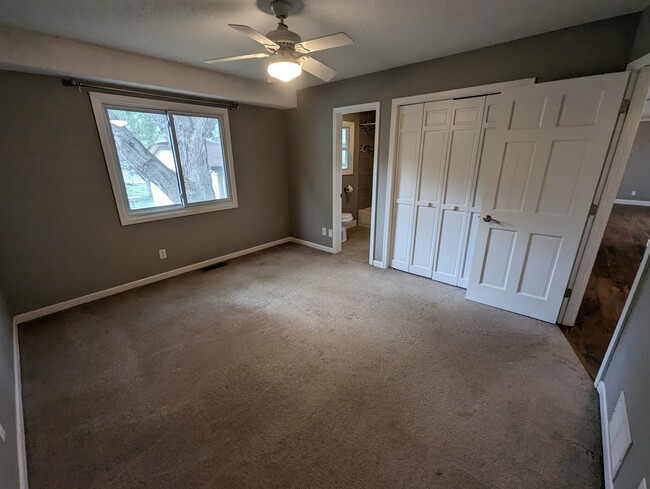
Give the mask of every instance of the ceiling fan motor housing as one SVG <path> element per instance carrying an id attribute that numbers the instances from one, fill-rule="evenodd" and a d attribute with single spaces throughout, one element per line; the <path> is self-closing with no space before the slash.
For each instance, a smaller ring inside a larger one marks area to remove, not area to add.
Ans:
<path id="1" fill-rule="evenodd" d="M 294 45 L 301 42 L 301 38 L 296 32 L 290 31 L 284 23 L 279 23 L 277 29 L 266 34 L 266 37 L 271 40 L 277 44 L 282 48 L 289 50 L 293 50 Z"/>

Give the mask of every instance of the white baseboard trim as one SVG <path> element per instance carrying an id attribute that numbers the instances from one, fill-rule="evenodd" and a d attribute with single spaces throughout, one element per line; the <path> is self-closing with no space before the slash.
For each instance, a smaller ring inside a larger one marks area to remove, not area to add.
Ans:
<path id="1" fill-rule="evenodd" d="M 305 246 L 322 251 L 329 253 L 334 253 L 333 247 L 329 247 L 315 243 L 300 239 L 293 237 L 289 239 L 291 242 Z"/>
<path id="2" fill-rule="evenodd" d="M 620 199 L 615 199 L 613 204 L 632 205 L 639 206 L 643 206 L 645 207 L 650 206 L 650 201 L 642 200 Z"/>
<path id="3" fill-rule="evenodd" d="M 603 457 L 604 473 L 605 489 L 614 489 L 612 474 L 609 433 L 609 425 L 606 392 L 606 385 L 602 381 L 597 384 L 597 390 L 599 395 L 599 399 L 601 419 L 601 427 L 602 445 Z"/>
<path id="4" fill-rule="evenodd" d="M 19 489 L 28 489 L 27 463 L 23 412 L 22 391 L 21 370 L 18 331 L 18 323 L 14 317 L 13 324 L 13 361 L 15 389 L 16 436 L 17 442 L 17 460 L 19 472 Z"/>
<path id="5" fill-rule="evenodd" d="M 379 268 L 386 269 L 387 267 L 383 262 L 378 260 L 374 260 L 372 264 L 374 266 Z"/>
<path id="6" fill-rule="evenodd" d="M 16 324 L 20 324 L 83 304 L 156 282 L 222 262 L 286 243 L 294 241 L 292 237 L 286 237 L 278 240 L 266 243 L 218 257 L 179 268 L 110 288 L 99 291 L 38 309 L 17 315 L 14 319 Z"/>

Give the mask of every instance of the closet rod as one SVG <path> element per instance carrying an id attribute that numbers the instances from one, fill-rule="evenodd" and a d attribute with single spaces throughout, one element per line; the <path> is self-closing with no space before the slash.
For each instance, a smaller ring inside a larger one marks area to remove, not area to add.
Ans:
<path id="1" fill-rule="evenodd" d="M 239 104 L 235 102 L 222 102 L 204 98 L 187 96 L 183 96 L 166 93 L 152 92 L 141 90 L 118 87 L 87 82 L 68 78 L 63 78 L 62 83 L 65 87 L 83 88 L 87 88 L 111 91 L 133 95 L 141 95 L 160 98 L 172 101 L 192 103 L 198 103 L 209 106 L 227 108 L 230 110 L 239 109 Z"/>

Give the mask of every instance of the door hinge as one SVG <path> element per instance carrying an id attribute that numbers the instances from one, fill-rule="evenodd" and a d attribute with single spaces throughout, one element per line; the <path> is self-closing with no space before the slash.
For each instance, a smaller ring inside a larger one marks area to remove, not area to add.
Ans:
<path id="1" fill-rule="evenodd" d="M 624 99 L 622 102 L 619 110 L 619 114 L 627 113 L 629 109 L 631 100 L 629 99 Z"/>
<path id="2" fill-rule="evenodd" d="M 564 298 L 570 298 L 572 294 L 572 289 L 570 288 L 566 288 L 564 295 Z"/>
<path id="3" fill-rule="evenodd" d="M 598 204 L 592 203 L 589 210 L 589 216 L 593 216 L 596 215 L 599 207 Z"/>

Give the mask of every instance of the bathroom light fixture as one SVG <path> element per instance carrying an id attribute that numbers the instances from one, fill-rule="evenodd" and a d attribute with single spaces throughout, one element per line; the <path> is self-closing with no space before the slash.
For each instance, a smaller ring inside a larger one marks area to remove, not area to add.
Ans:
<path id="1" fill-rule="evenodd" d="M 287 82 L 296 78 L 301 75 L 302 71 L 301 63 L 295 57 L 288 53 L 284 54 L 279 52 L 268 65 L 267 72 L 270 76 L 285 82 Z"/>

